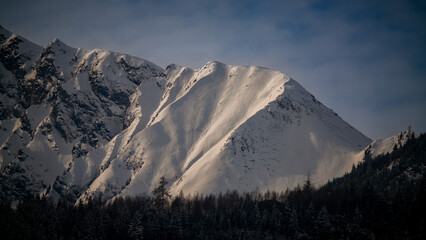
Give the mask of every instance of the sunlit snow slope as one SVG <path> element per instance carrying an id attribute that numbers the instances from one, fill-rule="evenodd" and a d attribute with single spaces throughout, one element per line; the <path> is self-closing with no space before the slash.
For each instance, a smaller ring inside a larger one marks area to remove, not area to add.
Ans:
<path id="1" fill-rule="evenodd" d="M 81 198 L 85 199 L 101 192 L 106 199 L 118 195 L 128 195 L 148 193 L 155 187 L 161 177 L 165 176 L 171 183 L 171 193 L 176 194 L 182 191 L 186 194 L 201 193 L 215 193 L 232 189 L 237 189 L 241 191 L 274 189 L 283 190 L 305 180 L 307 175 L 311 174 L 316 183 L 322 183 L 331 178 L 342 175 L 352 167 L 354 156 L 372 141 L 350 126 L 332 111 L 324 106 L 295 81 L 282 73 L 259 67 L 230 66 L 217 62 L 208 62 L 200 71 L 174 65 L 167 66 L 164 83 L 167 87 L 162 95 L 151 90 L 154 87 L 141 85 L 134 101 L 139 102 L 139 107 L 130 111 L 140 113 L 131 126 L 118 135 L 106 146 L 89 153 L 79 164 L 74 166 L 64 179 L 69 184 L 90 185 Z M 155 110 L 151 108 L 145 113 L 142 98 L 145 94 L 159 101 Z M 92 171 L 100 168 L 100 172 Z"/>

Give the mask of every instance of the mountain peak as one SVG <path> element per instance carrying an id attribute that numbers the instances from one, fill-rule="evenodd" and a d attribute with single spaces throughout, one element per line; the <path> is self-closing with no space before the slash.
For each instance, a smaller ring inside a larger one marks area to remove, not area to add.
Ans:
<path id="1" fill-rule="evenodd" d="M 208 66 L 213 65 L 211 66 L 219 65 L 223 66 L 227 66 L 228 65 L 219 61 L 211 60 L 213 61 L 209 61 L 204 65 Z"/>
<path id="2" fill-rule="evenodd" d="M 274 189 L 286 189 L 304 181 L 307 173 L 311 171 L 314 183 L 322 183 L 345 172 L 352 167 L 352 156 L 372 141 L 345 122 L 330 109 L 320 103 L 298 83 L 283 73 L 256 66 L 231 66 L 218 61 L 209 61 L 200 70 L 170 64 L 165 71 L 147 60 L 105 50 L 85 50 L 72 48 L 56 38 L 43 49 L 22 42 L 10 45 L 10 58 L 8 67 L 1 74 L 9 77 L 1 78 L 1 86 L 12 86 L 7 90 L 14 93 L 0 95 L 10 103 L 1 110 L 5 119 L 0 123 L 4 133 L 1 138 L 0 159 L 2 174 L 13 179 L 31 179 L 29 183 L 22 184 L 18 182 L 16 186 L 27 186 L 37 193 L 43 192 L 51 196 L 73 191 L 82 201 L 100 193 L 107 199 L 119 195 L 133 195 L 150 193 L 162 176 L 169 180 L 172 193 L 215 193 L 237 188 L 242 191 Z M 12 57 L 24 50 L 28 52 L 14 62 Z M 16 172 L 7 171 L 6 165 L 20 166 Z M 15 75 L 14 69 L 21 69 L 24 63 L 27 70 Z M 17 109 L 16 105 L 20 102 L 26 103 Z"/>
<path id="3" fill-rule="evenodd" d="M 58 48 L 66 48 L 71 49 L 73 48 L 69 46 L 62 41 L 58 38 L 54 38 L 47 46 L 49 47 Z"/>
<path id="4" fill-rule="evenodd" d="M 176 68 L 179 66 L 173 63 L 171 64 L 170 64 L 166 66 L 166 70 L 171 70 L 171 71 L 176 69 Z"/>
<path id="5" fill-rule="evenodd" d="M 59 44 L 60 45 L 61 44 L 65 44 L 58 38 L 54 38 L 51 42 L 51 44 Z"/>

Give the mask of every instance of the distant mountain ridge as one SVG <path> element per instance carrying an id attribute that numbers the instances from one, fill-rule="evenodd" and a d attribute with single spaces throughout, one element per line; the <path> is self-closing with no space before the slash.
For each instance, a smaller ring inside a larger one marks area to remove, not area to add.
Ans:
<path id="1" fill-rule="evenodd" d="M 98 49 L 89 51 L 70 47 L 56 39 L 46 46 L 41 47 L 0 27 L 0 100 L 0 145 L 1 187 L 2 195 L 18 200 L 24 193 L 45 194 L 55 198 L 69 191 L 82 200 L 101 194 L 106 200 L 118 196 L 149 194 L 162 176 L 168 178 L 172 194 L 211 193 L 233 189 L 244 191 L 273 189 L 277 190 L 292 187 L 301 182 L 310 174 L 314 182 L 319 184 L 350 171 L 351 167 L 363 159 L 365 149 L 372 141 L 345 122 L 334 112 L 322 104 L 299 84 L 285 74 L 260 67 L 248 66 L 231 66 L 218 62 L 209 62 L 200 69 L 192 69 L 171 64 L 165 70 L 149 61 L 127 55 Z M 373 144 L 374 149 L 384 150 Z"/>

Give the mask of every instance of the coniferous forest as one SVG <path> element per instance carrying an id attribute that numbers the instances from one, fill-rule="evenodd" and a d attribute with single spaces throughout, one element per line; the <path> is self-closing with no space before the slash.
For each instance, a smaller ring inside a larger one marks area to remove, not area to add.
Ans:
<path id="1" fill-rule="evenodd" d="M 167 180 L 162 178 L 152 197 L 142 196 L 127 198 L 118 198 L 111 202 L 104 202 L 99 199 L 93 199 L 86 203 L 74 204 L 76 200 L 70 195 L 65 196 L 55 203 L 48 199 L 30 196 L 13 207 L 8 203 L 0 203 L 0 235 L 2 239 L 426 239 L 425 221 L 426 211 L 426 135 L 422 133 L 419 137 L 411 136 L 405 145 L 394 148 L 393 152 L 372 159 L 367 152 L 365 160 L 353 168 L 351 172 L 320 187 L 315 187 L 308 177 L 303 185 L 281 193 L 271 192 L 262 193 L 255 191 L 248 193 L 240 193 L 233 191 L 217 195 L 183 197 L 183 195 L 170 197 L 167 190 Z"/>

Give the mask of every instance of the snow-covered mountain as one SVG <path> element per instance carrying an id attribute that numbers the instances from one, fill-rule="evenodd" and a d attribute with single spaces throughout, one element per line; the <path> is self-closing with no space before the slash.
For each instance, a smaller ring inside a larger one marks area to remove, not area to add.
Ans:
<path id="1" fill-rule="evenodd" d="M 122 54 L 97 49 L 90 51 L 72 48 L 56 39 L 44 47 L 40 47 L 21 37 L 11 33 L 0 27 L 0 100 L 0 136 L 0 167 L 2 175 L 1 188 L 2 198 L 17 197 L 28 192 L 37 193 L 53 184 L 57 177 L 62 175 L 77 158 L 82 157 L 92 150 L 107 143 L 133 121 L 132 114 L 125 114 L 130 105 L 130 98 L 136 91 L 139 84 L 145 81 L 155 81 L 156 77 L 163 76 L 163 69 L 148 61 Z"/>
<path id="2" fill-rule="evenodd" d="M 200 69 L 192 69 L 171 64 L 164 70 L 149 61 L 126 55 L 98 49 L 90 51 L 72 48 L 56 39 L 45 47 L 38 46 L 0 27 L 0 128 L 0 165 L 1 169 L 0 198 L 5 199 L 17 199 L 25 192 L 46 194 L 55 198 L 70 191 L 82 200 L 101 194 L 106 199 L 120 196 L 150 193 L 162 176 L 168 178 L 172 194 L 215 193 L 233 188 L 241 191 L 274 189 L 282 190 L 302 182 L 309 173 L 317 185 L 351 170 L 352 166 L 363 159 L 365 151 L 371 140 L 349 125 L 330 109 L 326 107 L 294 80 L 282 73 L 264 68 L 251 66 L 231 66 L 218 62 L 209 62 Z M 379 143 L 373 143 L 368 149 L 378 149 Z"/>

